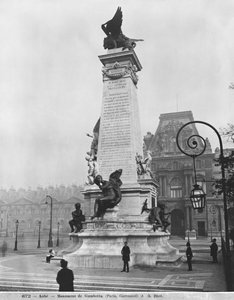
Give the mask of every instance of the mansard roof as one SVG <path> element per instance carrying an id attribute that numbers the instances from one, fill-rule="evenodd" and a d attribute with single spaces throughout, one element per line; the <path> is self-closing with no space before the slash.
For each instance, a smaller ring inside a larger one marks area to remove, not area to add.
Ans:
<path id="1" fill-rule="evenodd" d="M 154 156 L 182 155 L 182 154 L 176 145 L 176 137 L 179 130 L 186 123 L 194 121 L 193 115 L 191 111 L 184 111 L 180 112 L 165 113 L 160 115 L 159 120 L 159 124 L 154 135 L 151 136 L 148 132 L 144 139 L 146 147 L 152 152 Z M 187 140 L 189 136 L 194 135 L 199 135 L 195 122 L 183 128 L 181 138 L 183 141 Z M 206 153 L 212 153 L 211 147 L 208 139 L 206 139 Z M 201 139 L 198 139 L 198 143 L 200 143 L 200 147 L 202 147 Z"/>
<path id="2" fill-rule="evenodd" d="M 23 197 L 21 198 L 20 198 L 15 201 L 10 203 L 11 205 L 15 205 L 13 204 L 18 205 L 26 205 L 26 204 L 30 205 L 34 204 L 33 201 L 30 200 Z"/>
<path id="3" fill-rule="evenodd" d="M 161 114 L 159 118 L 161 120 L 173 120 L 177 119 L 181 120 L 185 120 L 184 124 L 185 123 L 190 121 L 194 121 L 194 120 L 193 116 L 192 111 L 180 111 L 182 112 L 177 112 L 167 113 Z"/>

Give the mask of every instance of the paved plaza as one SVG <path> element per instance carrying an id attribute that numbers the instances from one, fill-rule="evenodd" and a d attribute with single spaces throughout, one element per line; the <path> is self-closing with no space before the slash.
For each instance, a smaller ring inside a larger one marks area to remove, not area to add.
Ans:
<path id="1" fill-rule="evenodd" d="M 226 287 L 223 269 L 221 252 L 218 256 L 219 264 L 212 263 L 209 253 L 209 241 L 205 240 L 199 241 L 194 241 L 194 248 L 193 271 L 188 272 L 183 250 L 185 242 L 184 240 L 172 240 L 171 244 L 179 248 L 182 258 L 177 264 L 173 264 L 162 263 L 155 267 L 131 267 L 129 273 L 121 273 L 122 265 L 122 261 L 118 269 L 87 269 L 77 268 L 73 269 L 75 276 L 75 291 L 79 292 L 102 291 L 131 292 L 138 291 L 142 292 L 173 291 L 220 292 L 226 291 Z M 59 260 L 54 260 L 49 264 L 45 262 L 45 257 L 47 253 L 48 249 L 36 249 L 38 250 L 12 252 L 8 255 L 0 258 L 0 290 L 5 291 L 58 291 L 58 286 L 55 279 L 57 273 L 60 268 Z"/>

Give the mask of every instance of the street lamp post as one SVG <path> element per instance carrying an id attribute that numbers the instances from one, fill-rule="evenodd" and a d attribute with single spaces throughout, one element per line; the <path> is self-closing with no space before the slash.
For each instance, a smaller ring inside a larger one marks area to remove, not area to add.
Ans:
<path id="1" fill-rule="evenodd" d="M 194 167 L 195 175 L 195 183 L 193 191 L 196 190 L 196 179 L 195 158 L 201 155 L 205 152 L 206 148 L 206 142 L 204 138 L 197 134 L 192 135 L 187 138 L 187 144 L 186 142 L 187 147 L 197 152 L 192 155 L 190 151 L 186 152 L 180 145 L 182 139 L 179 137 L 182 130 L 186 127 L 192 124 L 198 123 L 199 124 L 205 125 L 211 128 L 216 134 L 218 138 L 220 147 L 220 154 L 221 170 L 222 182 L 223 200 L 224 210 L 225 232 L 225 242 L 227 254 L 227 269 L 228 273 L 227 276 L 228 280 L 227 284 L 229 289 L 231 288 L 232 280 L 232 275 L 230 267 L 231 267 L 231 255 L 230 250 L 229 231 L 228 222 L 227 199 L 226 191 L 225 176 L 225 169 L 223 161 L 224 156 L 223 149 L 223 145 L 221 137 L 217 129 L 210 124 L 206 122 L 202 121 L 190 121 L 182 126 L 179 130 L 176 137 L 176 142 L 179 149 L 184 154 L 193 158 Z M 199 191 L 195 193 L 197 198 L 194 199 L 200 201 L 201 205 L 205 205 L 204 199 L 204 195 L 199 196 Z M 199 138 L 202 142 L 203 149 L 199 149 L 198 141 L 193 138 Z M 202 208 L 200 207 L 196 207 L 192 206 L 195 208 Z M 191 201 L 194 200 L 190 197 Z"/>
<path id="2" fill-rule="evenodd" d="M 40 233 L 41 225 L 41 221 L 38 221 L 38 243 L 37 248 L 40 248 Z"/>
<path id="3" fill-rule="evenodd" d="M 52 213 L 53 205 L 53 201 L 51 196 L 47 195 L 46 197 L 50 198 L 51 202 L 50 203 L 50 225 L 49 234 L 48 247 L 53 247 L 52 232 Z M 47 200 L 46 203 L 47 204 L 48 204 Z"/>
<path id="4" fill-rule="evenodd" d="M 56 246 L 59 247 L 59 230 L 60 224 L 58 221 L 57 226 L 57 241 Z"/>
<path id="5" fill-rule="evenodd" d="M 6 237 L 10 236 L 9 235 L 9 224 L 10 222 L 9 221 L 11 217 L 10 208 L 8 207 L 6 211 Z"/>
<path id="6" fill-rule="evenodd" d="M 7 238 L 9 234 L 8 233 L 8 221 L 9 215 L 7 210 L 6 219 L 6 236 Z"/>
<path id="7" fill-rule="evenodd" d="M 213 227 L 213 220 L 210 224 L 211 234 L 211 243 L 213 239 L 213 230 L 212 225 Z"/>
<path id="8" fill-rule="evenodd" d="M 17 242 L 18 234 L 18 230 L 19 222 L 17 219 L 15 223 L 16 225 L 16 231 L 15 240 L 15 244 L 14 251 L 18 250 L 17 248 L 17 244 L 18 240 Z"/>

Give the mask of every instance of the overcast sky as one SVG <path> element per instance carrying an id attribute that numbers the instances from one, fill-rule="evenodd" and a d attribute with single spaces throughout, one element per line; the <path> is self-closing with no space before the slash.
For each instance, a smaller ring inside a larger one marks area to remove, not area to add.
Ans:
<path id="1" fill-rule="evenodd" d="M 148 131 L 155 133 L 161 113 L 191 110 L 195 119 L 209 122 L 217 128 L 225 127 L 227 123 L 234 123 L 234 90 L 227 88 L 234 79 L 234 1 L 196 0 L 126 0 L 122 1 L 108 0 L 0 0 L 0 187 L 7 188 L 31 187 L 66 184 L 82 184 L 86 181 L 87 167 L 84 157 L 90 147 L 91 139 L 85 135 L 91 132 L 101 112 L 102 96 L 102 82 L 101 63 L 97 56 L 106 53 L 102 46 L 104 35 L 100 25 L 112 18 L 118 6 L 122 6 L 123 16 L 122 32 L 132 38 L 143 38 L 145 42 L 139 42 L 135 50 L 143 68 L 139 74 L 138 91 L 142 136 Z M 199 129 L 211 140 L 213 149 L 218 145 L 217 139 L 210 130 Z"/>

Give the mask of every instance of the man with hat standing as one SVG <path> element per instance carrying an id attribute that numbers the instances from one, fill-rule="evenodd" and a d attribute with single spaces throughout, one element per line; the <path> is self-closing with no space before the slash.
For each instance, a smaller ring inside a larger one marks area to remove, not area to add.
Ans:
<path id="1" fill-rule="evenodd" d="M 124 242 L 124 245 L 121 251 L 123 263 L 124 263 L 123 270 L 120 272 L 129 272 L 129 268 L 130 254 L 130 249 L 127 244 L 127 242 Z"/>
<path id="2" fill-rule="evenodd" d="M 218 263 L 217 259 L 218 247 L 216 243 L 216 239 L 215 238 L 212 240 L 212 244 L 210 246 L 210 254 L 213 258 L 213 262 L 216 263 Z"/>
<path id="3" fill-rule="evenodd" d="M 187 242 L 186 247 L 187 245 L 186 254 L 188 267 L 188 271 L 192 271 L 192 259 L 193 255 L 192 250 L 190 246 L 190 242 Z"/>

